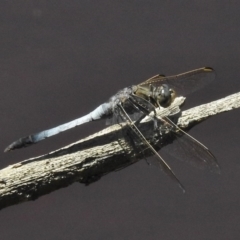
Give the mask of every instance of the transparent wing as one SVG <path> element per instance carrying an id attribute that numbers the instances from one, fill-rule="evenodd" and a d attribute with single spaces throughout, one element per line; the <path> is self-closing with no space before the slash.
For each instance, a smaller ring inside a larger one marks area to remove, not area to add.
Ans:
<path id="1" fill-rule="evenodd" d="M 203 87 L 208 84 L 215 79 L 215 72 L 212 68 L 208 67 L 198 69 L 194 70 L 184 73 L 172 76 L 163 77 L 162 75 L 157 75 L 149 79 L 144 82 L 139 84 L 141 86 L 146 86 L 146 87 L 151 84 L 157 87 L 157 86 L 161 86 L 163 84 L 167 84 L 171 88 L 176 91 L 177 95 L 186 96 L 186 95 L 195 91 Z"/>
<path id="2" fill-rule="evenodd" d="M 151 82 L 153 79 L 154 81 L 157 76 L 158 80 L 165 78 L 166 76 L 162 74 L 158 74 L 158 75 L 152 77 L 148 79 L 144 82 L 144 84 L 148 84 L 146 83 L 151 84 Z M 141 83 L 140 85 L 142 85 Z"/>
<path id="3" fill-rule="evenodd" d="M 112 116 L 106 119 L 106 125 L 111 125 L 118 124 L 126 121 L 124 120 L 116 114 L 113 114 Z M 132 121 L 136 121 L 141 118 L 142 118 L 143 114 L 140 112 L 134 112 L 136 113 L 128 114 L 129 116 L 132 120 Z"/>
<path id="4" fill-rule="evenodd" d="M 182 130 L 178 131 L 172 131 L 173 136 L 174 134 L 175 139 L 172 144 L 166 145 L 168 146 L 163 147 L 163 150 L 168 151 L 166 152 L 179 160 L 187 162 L 194 166 L 201 169 L 205 169 L 206 168 L 213 172 L 220 173 L 220 168 L 215 157 L 214 156 L 207 147 L 187 133 Z"/>
<path id="5" fill-rule="evenodd" d="M 185 190 L 183 186 L 172 170 L 169 166 L 164 160 L 158 153 L 154 148 L 147 140 L 142 133 L 134 123 L 129 116 L 125 110 L 122 106 L 123 105 L 118 105 L 118 107 L 116 110 L 116 114 L 120 114 L 118 115 L 121 116 L 122 120 L 123 118 L 127 124 L 135 134 L 134 133 L 135 137 L 139 138 L 148 149 L 152 151 L 152 152 L 158 159 L 158 165 L 163 172 L 170 177 L 173 181 L 177 183 L 181 189 L 185 192 Z"/>

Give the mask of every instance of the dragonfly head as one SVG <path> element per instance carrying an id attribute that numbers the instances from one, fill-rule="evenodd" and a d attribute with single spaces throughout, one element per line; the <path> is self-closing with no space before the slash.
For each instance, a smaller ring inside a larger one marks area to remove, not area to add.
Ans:
<path id="1" fill-rule="evenodd" d="M 155 95 L 154 97 L 158 104 L 163 107 L 167 107 L 172 103 L 175 98 L 176 95 L 174 90 L 170 88 L 167 84 L 163 84 L 162 86 L 158 87 L 157 92 L 156 90 Z"/>

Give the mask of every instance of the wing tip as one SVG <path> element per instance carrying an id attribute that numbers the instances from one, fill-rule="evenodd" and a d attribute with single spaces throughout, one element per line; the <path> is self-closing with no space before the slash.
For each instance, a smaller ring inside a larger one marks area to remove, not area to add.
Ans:
<path id="1" fill-rule="evenodd" d="M 187 193 L 186 192 L 185 188 L 180 182 L 179 180 L 179 186 L 181 189 L 183 194 Z"/>
<path id="2" fill-rule="evenodd" d="M 212 165 L 211 163 L 213 172 L 218 173 L 216 174 L 221 174 L 221 168 L 217 160 L 217 159 L 211 151 L 207 148 L 206 148 L 208 152 L 208 153 L 212 159 Z"/>
<path id="3" fill-rule="evenodd" d="M 204 69 L 206 72 L 210 72 L 214 71 L 214 69 L 210 67 L 204 67 Z"/>
<path id="4" fill-rule="evenodd" d="M 213 172 L 220 175 L 221 173 L 221 168 L 219 164 L 218 164 L 216 160 L 213 168 Z"/>

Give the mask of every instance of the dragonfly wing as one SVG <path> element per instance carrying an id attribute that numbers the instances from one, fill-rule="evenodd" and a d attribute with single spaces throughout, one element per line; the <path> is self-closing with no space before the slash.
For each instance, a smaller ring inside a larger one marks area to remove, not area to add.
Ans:
<path id="1" fill-rule="evenodd" d="M 185 192 L 185 190 L 183 186 L 172 170 L 169 166 L 164 160 L 158 153 L 154 148 L 147 140 L 138 128 L 130 118 L 124 109 L 121 105 L 118 105 L 118 112 L 126 122 L 128 125 L 139 139 L 141 139 L 141 140 L 149 150 L 151 150 L 154 155 L 158 158 L 158 165 L 161 169 L 164 172 L 174 181 L 178 184 L 181 189 Z"/>
<path id="2" fill-rule="evenodd" d="M 106 119 L 106 125 L 111 125 L 118 124 L 122 122 L 125 122 L 125 120 L 124 120 L 116 114 L 112 114 L 114 115 L 112 116 L 111 117 Z M 134 112 L 136 113 L 128 114 L 132 120 L 132 121 L 136 121 L 141 118 L 142 118 L 143 114 L 140 112 Z"/>
<path id="3" fill-rule="evenodd" d="M 156 75 L 148 79 L 143 83 L 146 84 L 148 83 L 151 84 L 151 82 L 156 80 L 157 78 L 159 80 L 165 78 L 166 76 L 162 74 L 157 74 L 159 75 Z M 141 83 L 140 85 L 142 85 Z"/>
<path id="4" fill-rule="evenodd" d="M 178 131 L 172 131 L 171 133 L 174 135 L 175 139 L 172 144 L 170 144 L 162 148 L 168 153 L 177 159 L 183 161 L 187 162 L 196 167 L 202 169 L 208 168 L 209 170 L 213 172 L 220 173 L 220 168 L 215 157 L 214 156 L 207 147 L 187 133 L 182 130 Z"/>
<path id="5" fill-rule="evenodd" d="M 203 87 L 208 84 L 215 79 L 215 72 L 212 68 L 206 67 L 194 70 L 184 73 L 172 76 L 162 77 L 162 75 L 157 75 L 149 79 L 144 82 L 139 84 L 141 86 L 147 86 L 151 84 L 157 87 L 163 85 L 161 84 L 166 84 L 171 88 L 176 91 L 177 95 L 180 96 L 184 96 L 197 90 Z"/>

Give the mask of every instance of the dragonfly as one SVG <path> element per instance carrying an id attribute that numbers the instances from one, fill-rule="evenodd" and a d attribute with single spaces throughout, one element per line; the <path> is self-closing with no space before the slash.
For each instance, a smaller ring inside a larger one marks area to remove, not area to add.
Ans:
<path id="1" fill-rule="evenodd" d="M 170 76 L 166 76 L 159 74 L 154 76 L 139 84 L 124 88 L 111 97 L 108 101 L 100 105 L 94 110 L 84 116 L 53 128 L 23 137 L 12 143 L 3 151 L 6 152 L 16 149 L 29 146 L 47 138 L 88 122 L 104 119 L 110 119 L 114 117 L 119 120 L 116 122 L 125 122 L 129 127 L 142 142 L 145 146 L 148 149 L 157 157 L 160 168 L 185 191 L 183 186 L 173 171 L 167 163 L 145 137 L 138 127 L 143 118 L 153 112 L 152 118 L 154 123 L 154 129 L 160 129 L 160 131 L 170 131 L 181 139 L 188 139 L 188 141 L 183 143 L 184 151 L 190 153 L 190 160 L 207 166 L 218 171 L 220 169 L 216 159 L 207 147 L 177 126 L 169 117 L 164 115 L 160 117 L 156 115 L 156 109 L 158 108 L 167 109 L 173 102 L 177 96 L 185 96 L 205 86 L 215 79 L 215 71 L 209 67 L 204 67 L 176 75 Z M 143 114 L 135 121 L 130 117 L 137 112 Z"/>

